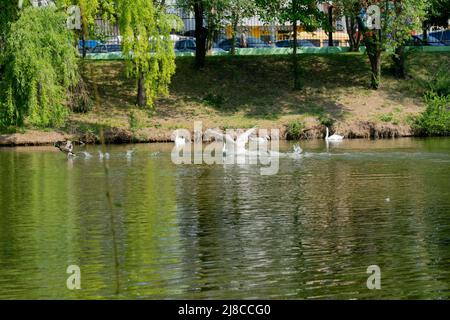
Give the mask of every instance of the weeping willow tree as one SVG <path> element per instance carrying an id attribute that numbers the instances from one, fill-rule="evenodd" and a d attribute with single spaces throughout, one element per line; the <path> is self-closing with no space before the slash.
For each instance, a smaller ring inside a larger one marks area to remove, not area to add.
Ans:
<path id="1" fill-rule="evenodd" d="M 67 91 L 69 87 L 76 83 L 78 78 L 77 69 L 76 53 L 72 43 L 72 34 L 66 27 L 66 14 L 53 7 L 47 7 L 39 8 L 27 7 L 20 12 L 18 20 L 11 24 L 7 37 L 4 55 L 4 76 L 1 83 L 0 108 L 0 124 L 4 126 L 23 126 L 25 122 L 39 127 L 60 126 L 68 113 L 66 105 Z"/>
<path id="2" fill-rule="evenodd" d="M 120 29 L 123 39 L 122 48 L 126 62 L 127 68 L 127 75 L 136 79 L 138 89 L 137 100 L 136 104 L 141 107 L 147 106 L 152 107 L 155 99 L 158 95 L 167 95 L 172 76 L 175 72 L 175 55 L 173 45 L 170 39 L 170 34 L 171 30 L 180 27 L 180 21 L 173 15 L 166 13 L 165 6 L 152 0 L 137 0 L 133 1 L 123 0 L 118 0 L 119 24 Z"/>

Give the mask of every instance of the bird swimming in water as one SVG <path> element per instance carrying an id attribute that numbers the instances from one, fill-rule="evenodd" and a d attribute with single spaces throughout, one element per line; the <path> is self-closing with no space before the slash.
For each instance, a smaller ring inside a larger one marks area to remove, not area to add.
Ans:
<path id="1" fill-rule="evenodd" d="M 60 150 L 60 151 L 66 154 L 67 154 L 68 157 L 74 157 L 75 155 L 73 152 L 73 143 L 70 141 L 66 141 L 65 143 L 61 143 L 61 142 L 54 145 Z"/>
<path id="2" fill-rule="evenodd" d="M 110 158 L 110 154 L 108 153 L 103 153 L 100 151 L 98 151 L 99 159 L 101 160 L 106 159 L 104 160 L 109 160 Z"/>
<path id="3" fill-rule="evenodd" d="M 93 156 L 89 153 L 85 151 L 80 153 L 84 156 L 85 159 L 91 159 L 92 157 Z"/>
<path id="4" fill-rule="evenodd" d="M 259 145 L 263 145 L 267 144 L 270 139 L 270 136 L 266 135 L 262 137 L 250 137 L 249 140 L 253 142 L 255 142 Z"/>
<path id="5" fill-rule="evenodd" d="M 329 136 L 329 130 L 327 126 L 326 129 L 326 135 L 325 140 L 328 141 L 334 142 L 338 141 L 342 141 L 344 138 L 343 136 L 336 134 L 331 135 L 333 136 Z"/>
<path id="6" fill-rule="evenodd" d="M 183 137 L 179 136 L 179 132 L 177 131 L 175 139 L 175 145 L 178 147 L 186 145 L 186 139 Z"/>
<path id="7" fill-rule="evenodd" d="M 126 153 L 126 158 L 129 160 L 131 160 L 134 154 L 135 150 L 136 149 L 130 149 L 132 150 L 128 150 Z"/>

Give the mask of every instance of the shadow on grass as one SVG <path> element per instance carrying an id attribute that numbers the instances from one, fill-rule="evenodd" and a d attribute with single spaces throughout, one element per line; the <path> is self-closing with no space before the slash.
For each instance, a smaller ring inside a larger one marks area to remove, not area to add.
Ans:
<path id="1" fill-rule="evenodd" d="M 250 119 L 260 119 L 275 120 L 284 115 L 310 115 L 319 117 L 325 113 L 339 120 L 346 112 L 345 106 L 338 102 L 340 97 L 351 98 L 368 92 L 370 70 L 367 55 L 350 53 L 330 55 L 304 54 L 297 56 L 300 64 L 303 90 L 293 91 L 292 56 L 242 56 L 208 57 L 205 68 L 199 71 L 194 68 L 194 60 L 191 56 L 177 58 L 177 71 L 170 86 L 170 95 L 155 102 L 155 117 L 169 119 L 190 119 L 199 116 L 207 117 L 212 110 L 223 116 L 230 116 L 238 114 Z M 135 107 L 136 85 L 134 80 L 125 78 L 124 62 L 87 62 L 83 72 L 98 107 L 96 111 L 106 116 L 113 113 L 122 114 Z M 402 81 L 395 79 L 391 73 L 390 56 L 383 59 L 383 80 L 382 89 L 393 102 L 400 102 L 407 98 L 421 98 L 416 80 L 424 72 L 437 68 L 436 64 L 442 63 L 442 59 L 436 59 L 436 54 L 410 54 L 408 62 L 413 79 Z"/>
<path id="2" fill-rule="evenodd" d="M 230 115 L 237 112 L 243 112 L 246 117 L 260 119 L 277 119 L 280 115 L 291 114 L 304 114 L 319 115 L 326 113 L 338 118 L 343 112 L 342 106 L 330 97 L 342 91 L 351 92 L 365 87 L 366 82 L 363 76 L 368 73 L 367 63 L 362 55 L 300 55 L 301 76 L 304 86 L 302 91 L 293 91 L 293 81 L 291 57 L 287 56 L 260 56 L 212 57 L 207 60 L 207 66 L 200 72 L 194 69 L 191 62 L 186 58 L 177 62 L 178 71 L 173 80 L 171 88 L 171 93 L 185 99 L 197 100 L 225 115 Z"/>

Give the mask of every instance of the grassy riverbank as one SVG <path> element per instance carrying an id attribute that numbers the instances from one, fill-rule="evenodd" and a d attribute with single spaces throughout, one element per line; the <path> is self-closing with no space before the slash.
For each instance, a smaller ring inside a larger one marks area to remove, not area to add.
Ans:
<path id="1" fill-rule="evenodd" d="M 450 53 L 413 53 L 408 58 L 407 66 L 410 77 L 405 80 L 398 80 L 392 75 L 390 58 L 386 57 L 383 62 L 383 77 L 380 91 L 369 90 L 369 65 L 366 55 L 349 53 L 332 55 L 300 55 L 304 87 L 302 91 L 293 91 L 290 56 L 264 56 L 210 57 L 204 70 L 200 72 L 194 70 L 192 57 L 177 57 L 177 72 L 173 79 L 169 96 L 158 100 L 153 110 L 143 110 L 135 107 L 135 83 L 126 78 L 123 61 L 86 61 L 82 67 L 82 73 L 94 103 L 93 111 L 83 114 L 72 114 L 61 132 L 81 136 L 84 141 L 92 142 L 98 139 L 102 128 L 111 142 L 144 141 L 168 141 L 173 130 L 180 128 L 192 129 L 194 121 L 203 121 L 204 127 L 233 128 L 246 128 L 257 126 L 264 128 L 278 128 L 285 132 L 288 127 L 297 136 L 304 138 L 322 137 L 323 131 L 322 123 L 328 123 L 332 118 L 336 131 L 349 137 L 366 137 L 373 136 L 384 137 L 413 135 L 411 119 L 424 110 L 423 95 L 426 90 L 426 85 L 441 68 L 450 65 Z M 51 133 L 32 131 L 32 137 L 44 136 Z M 0 142 L 11 141 L 11 135 L 2 135 Z M 26 142 L 27 130 L 19 135 L 22 142 Z"/>

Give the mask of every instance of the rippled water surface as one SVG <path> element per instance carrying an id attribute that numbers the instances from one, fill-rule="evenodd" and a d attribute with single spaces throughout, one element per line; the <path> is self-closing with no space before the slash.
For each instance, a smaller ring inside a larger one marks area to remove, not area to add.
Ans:
<path id="1" fill-rule="evenodd" d="M 127 159 L 125 155 L 130 146 L 111 146 L 107 175 L 103 162 L 98 159 L 96 146 L 85 148 L 95 157 L 70 161 L 52 148 L 0 149 L 0 298 L 55 298 L 59 299 L 126 298 L 150 299 L 161 298 L 205 298 L 346 299 L 399 298 L 450 299 L 450 139 L 413 140 L 402 139 L 385 141 L 347 141 L 327 148 L 322 141 L 300 143 L 307 155 L 299 159 L 281 158 L 279 174 L 261 177 L 259 165 L 173 165 L 170 156 L 172 145 L 138 145 L 133 159 Z M 82 290 L 72 292 L 66 288 L 68 265 L 80 265 Z M 370 264 L 381 267 L 381 290 L 369 291 L 366 286 L 367 268 Z M 293 144 L 281 144 L 282 151 L 292 151 Z"/>

